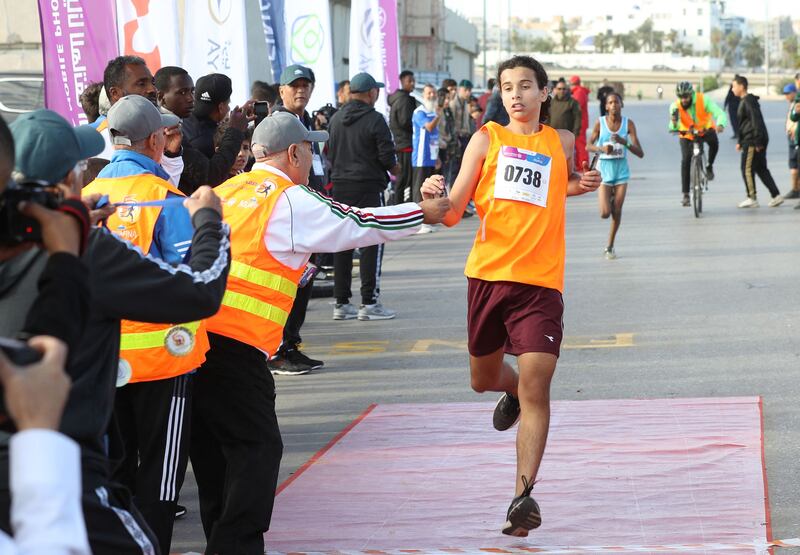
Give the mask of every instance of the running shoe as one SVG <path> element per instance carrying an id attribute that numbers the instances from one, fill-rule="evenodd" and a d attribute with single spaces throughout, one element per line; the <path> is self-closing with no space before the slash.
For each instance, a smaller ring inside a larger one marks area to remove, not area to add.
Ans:
<path id="1" fill-rule="evenodd" d="M 425 234 L 434 233 L 436 230 L 434 226 L 432 225 L 426 224 L 422 224 L 420 228 L 417 232 L 417 234 Z"/>
<path id="2" fill-rule="evenodd" d="M 499 400 L 495 408 L 493 416 L 493 425 L 496 430 L 500 431 L 504 431 L 512 427 L 519 419 L 521 410 L 519 400 L 510 394 L 506 392 Z"/>
<path id="3" fill-rule="evenodd" d="M 287 349 L 283 355 L 288 361 L 294 364 L 305 365 L 310 366 L 312 370 L 320 368 L 324 366 L 324 362 L 320 360 L 310 358 L 297 348 Z"/>
<path id="4" fill-rule="evenodd" d="M 796 190 L 791 190 L 791 191 L 782 197 L 785 199 L 796 199 L 800 198 L 800 191 Z"/>
<path id="5" fill-rule="evenodd" d="M 333 314 L 333 320 L 349 320 L 356 319 L 358 315 L 358 309 L 354 305 L 350 303 L 344 304 L 335 304 Z"/>
<path id="6" fill-rule="evenodd" d="M 359 321 L 382 320 L 386 320 L 396 318 L 396 311 L 383 307 L 381 303 L 376 303 L 374 304 L 366 305 L 362 304 L 358 311 L 357 317 Z"/>
<path id="7" fill-rule="evenodd" d="M 738 204 L 738 208 L 755 208 L 759 207 L 759 203 L 756 199 L 748 198 Z"/>
<path id="8" fill-rule="evenodd" d="M 784 197 L 780 196 L 782 195 L 778 195 L 774 197 L 769 201 L 768 206 L 772 208 L 780 206 L 784 201 Z"/>
<path id="9" fill-rule="evenodd" d="M 714 179 L 714 175 L 713 168 L 711 165 L 707 165 L 706 168 L 706 176 L 708 181 L 713 181 Z"/>
<path id="10" fill-rule="evenodd" d="M 507 520 L 502 529 L 502 533 L 507 535 L 519 537 L 526 537 L 530 530 L 538 528 L 542 522 L 540 509 L 537 503 L 530 495 L 533 488 L 534 482 L 528 482 L 525 476 L 521 476 L 525 488 L 521 495 L 513 499 L 507 513 Z"/>
<path id="11" fill-rule="evenodd" d="M 612 260 L 617 258 L 613 247 L 608 247 L 604 249 L 604 254 L 606 259 L 608 260 Z"/>
<path id="12" fill-rule="evenodd" d="M 686 207 L 690 206 L 690 199 L 688 193 L 687 195 L 683 195 L 682 200 L 681 202 L 682 206 Z"/>

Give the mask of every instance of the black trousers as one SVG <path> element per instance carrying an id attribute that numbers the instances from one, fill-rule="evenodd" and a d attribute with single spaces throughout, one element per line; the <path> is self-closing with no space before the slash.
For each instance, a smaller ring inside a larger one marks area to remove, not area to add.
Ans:
<path id="1" fill-rule="evenodd" d="M 367 305 L 376 303 L 380 293 L 380 280 L 384 245 L 380 244 L 359 249 L 361 253 L 359 270 L 361 283 L 361 303 Z M 352 282 L 353 250 L 339 252 L 334 254 L 334 294 L 337 303 L 343 304 L 349 303 L 352 296 L 351 286 Z M 384 206 L 384 195 L 376 190 L 370 192 L 352 191 L 347 189 L 339 190 L 334 182 L 333 195 L 334 200 L 354 207 L 363 208 Z"/>
<path id="2" fill-rule="evenodd" d="M 685 195 L 689 193 L 690 183 L 690 172 L 691 160 L 693 153 L 693 141 L 689 139 L 680 138 L 681 158 L 681 173 L 682 191 Z M 719 141 L 716 131 L 711 129 L 706 131 L 702 137 L 698 137 L 697 140 L 701 140 L 708 145 L 708 165 L 713 165 L 719 149 Z"/>
<path id="3" fill-rule="evenodd" d="M 134 501 L 156 537 L 162 553 L 169 554 L 178 496 L 184 480 L 188 461 L 190 432 L 192 375 L 186 374 L 169 379 L 132 383 L 117 389 L 115 400 L 114 415 L 120 440 L 123 446 L 123 454 L 111 478 L 127 487 L 133 494 Z"/>
<path id="4" fill-rule="evenodd" d="M 275 410 L 275 385 L 264 354 L 253 347 L 216 334 L 209 334 L 211 348 L 194 381 L 191 459 L 198 488 L 201 519 L 207 540 L 206 554 L 212 555 L 262 555 L 264 548 L 263 534 L 269 529 L 283 447 Z"/>
<path id="5" fill-rule="evenodd" d="M 406 152 L 398 151 L 397 154 L 400 171 L 394 183 L 393 189 L 394 193 L 394 204 L 401 204 L 410 201 L 412 197 L 413 175 L 411 159 L 412 155 L 411 151 Z"/>
<path id="6" fill-rule="evenodd" d="M 417 167 L 416 165 L 413 169 L 413 190 L 412 201 L 418 203 L 422 201 L 421 188 L 422 185 L 426 179 L 435 173 L 435 166 Z"/>
<path id="7" fill-rule="evenodd" d="M 742 147 L 741 158 L 741 169 L 746 188 L 747 196 L 755 201 L 756 197 L 755 174 L 759 177 L 773 198 L 779 195 L 779 190 L 767 166 L 766 152 L 766 148 L 758 152 L 754 146 Z"/>
<path id="8" fill-rule="evenodd" d="M 144 518 L 134 505 L 130 492 L 124 486 L 112 482 L 106 477 L 86 471 L 84 466 L 82 474 L 82 484 L 83 488 L 81 504 L 91 550 L 94 555 L 161 555 L 156 538 L 145 522 Z M 7 480 L 0 490 L 0 529 L 12 535 L 10 523 L 10 493 Z M 2 465 L 7 476 L 7 460 Z"/>
<path id="9" fill-rule="evenodd" d="M 309 302 L 311 298 L 314 278 L 311 278 L 304 287 L 297 289 L 297 293 L 291 310 L 286 321 L 283 333 L 283 341 L 278 351 L 278 355 L 290 349 L 296 349 L 302 341 L 300 334 L 300 330 L 304 323 Z M 314 255 L 310 261 L 314 262 Z"/>

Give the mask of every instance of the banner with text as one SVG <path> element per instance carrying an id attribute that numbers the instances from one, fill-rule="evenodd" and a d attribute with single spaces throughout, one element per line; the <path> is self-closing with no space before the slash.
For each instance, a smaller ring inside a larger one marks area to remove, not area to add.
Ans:
<path id="1" fill-rule="evenodd" d="M 104 70 L 109 60 L 118 55 L 116 26 L 113 0 L 38 0 L 42 40 L 44 74 L 45 106 L 61 115 L 73 125 L 84 124 L 88 121 L 79 102 L 80 95 L 90 82 L 102 81 Z"/>
<path id="2" fill-rule="evenodd" d="M 119 52 L 123 55 L 139 56 L 145 60 L 150 71 L 154 74 L 162 67 L 180 65 L 177 2 L 164 0 L 116 0 Z"/>
<path id="3" fill-rule="evenodd" d="M 335 81 L 333 67 L 329 0 L 305 0 L 301 2 L 295 0 L 288 2 L 285 6 L 286 44 L 286 65 L 299 64 L 309 67 L 314 71 L 316 83 L 309 105 L 309 111 L 329 103 L 335 104 Z"/>
<path id="4" fill-rule="evenodd" d="M 224 0 L 192 3 L 192 9 L 186 10 L 184 21 L 183 66 L 197 82 L 198 78 L 211 73 L 224 73 L 232 80 L 233 90 L 231 101 L 232 106 L 243 104 L 249 97 L 249 80 L 244 0 Z"/>
<path id="5" fill-rule="evenodd" d="M 398 88 L 399 61 L 399 44 L 397 30 L 397 9 L 396 0 L 352 0 L 350 16 L 350 39 L 349 44 L 350 78 L 361 72 L 367 72 L 377 80 L 386 84 L 386 88 L 381 92 L 375 108 L 388 116 L 387 96 Z"/>
<path id="6" fill-rule="evenodd" d="M 270 61 L 272 70 L 272 83 L 278 82 L 282 71 L 286 64 L 286 56 L 285 43 L 286 37 L 284 15 L 284 0 L 260 0 L 260 7 L 268 57 Z"/>

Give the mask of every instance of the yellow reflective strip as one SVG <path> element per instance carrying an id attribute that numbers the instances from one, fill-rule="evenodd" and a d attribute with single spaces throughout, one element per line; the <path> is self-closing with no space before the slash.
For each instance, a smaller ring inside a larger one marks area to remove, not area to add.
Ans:
<path id="1" fill-rule="evenodd" d="M 174 326 L 170 326 L 161 330 L 139 333 L 121 333 L 120 351 L 129 350 L 163 347 L 166 335 Z M 200 324 L 200 320 L 195 322 L 180 324 L 179 325 L 188 329 L 195 334 Z"/>
<path id="2" fill-rule="evenodd" d="M 297 285 L 290 280 L 277 275 L 248 265 L 234 260 L 231 264 L 229 275 L 239 278 L 259 286 L 277 291 L 291 297 L 295 297 L 297 290 Z"/>
<path id="3" fill-rule="evenodd" d="M 225 292 L 222 302 L 223 305 L 243 311 L 269 321 L 273 322 L 282 327 L 284 326 L 288 318 L 288 312 L 269 304 L 244 294 L 238 293 L 229 290 Z"/>

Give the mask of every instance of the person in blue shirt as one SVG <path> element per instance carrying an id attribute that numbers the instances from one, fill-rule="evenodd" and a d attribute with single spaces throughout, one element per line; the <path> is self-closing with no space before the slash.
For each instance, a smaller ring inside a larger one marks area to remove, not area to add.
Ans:
<path id="1" fill-rule="evenodd" d="M 423 103 L 414 110 L 412 117 L 413 132 L 412 137 L 412 160 L 413 174 L 412 201 L 419 203 L 422 199 L 420 190 L 423 182 L 434 173 L 438 158 L 439 140 L 438 126 L 442 113 L 442 107 L 437 104 L 437 90 L 432 84 L 426 84 L 423 91 Z"/>

